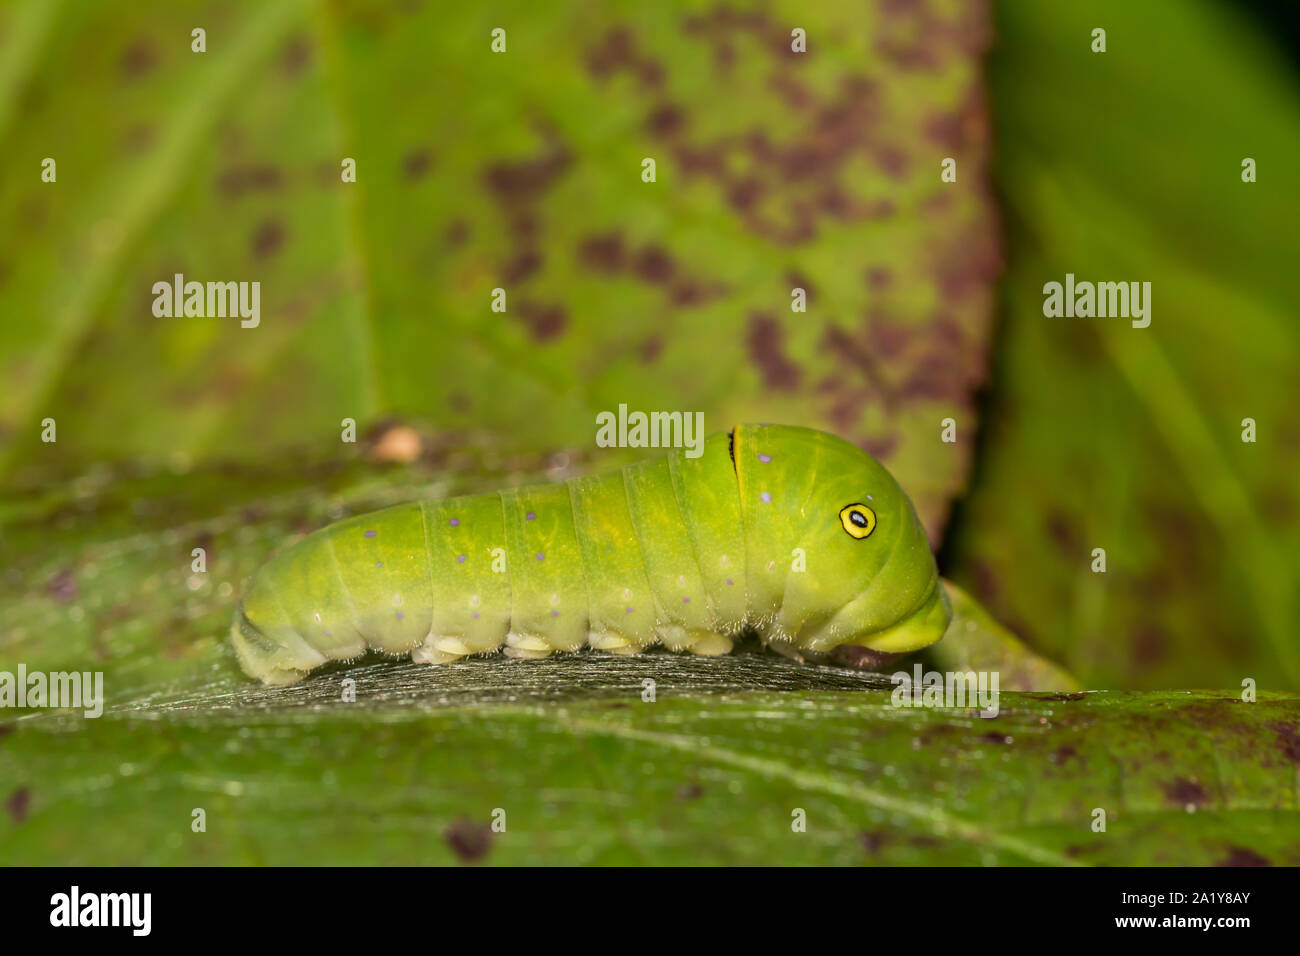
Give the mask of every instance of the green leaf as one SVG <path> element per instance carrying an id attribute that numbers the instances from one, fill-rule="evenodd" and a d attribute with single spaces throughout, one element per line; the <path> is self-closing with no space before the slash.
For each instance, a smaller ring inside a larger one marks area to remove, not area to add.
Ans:
<path id="1" fill-rule="evenodd" d="M 919 658 L 929 671 L 960 673 L 986 671 L 999 673 L 1000 688 L 1004 691 L 1075 691 L 1083 689 L 1081 683 L 1063 668 L 1033 651 L 1000 624 L 969 595 L 951 581 L 943 580 L 953 608 L 953 620 L 941 641 L 922 652 Z M 894 670 L 909 671 L 905 664 Z"/>
<path id="2" fill-rule="evenodd" d="M 996 719 L 966 707 L 899 709 L 886 677 L 795 663 L 765 652 L 710 659 L 656 652 L 632 658 L 588 653 L 530 662 L 489 657 L 441 667 L 377 660 L 332 669 L 295 686 L 267 689 L 240 674 L 225 636 L 242 577 L 283 541 L 341 514 L 417 497 L 563 476 L 584 462 L 548 463 L 459 439 L 410 466 L 379 471 L 359 459 L 327 468 L 300 463 L 292 478 L 274 470 L 96 473 L 71 486 L 0 500 L 3 529 L 19 561 L 0 578 L 0 671 L 103 671 L 105 715 L 88 720 L 74 711 L 0 710 L 0 843 L 5 863 L 204 864 L 414 863 L 482 859 L 496 863 L 1241 863 L 1300 863 L 1295 783 L 1300 732 L 1294 695 L 1265 694 L 1253 705 L 1218 693 L 1001 694 Z M 977 606 L 954 590 L 957 619 L 930 666 L 961 671 L 994 666 L 1013 681 L 1058 676 L 1008 640 Z M 207 549 L 209 572 L 190 573 L 191 547 Z M 1108 814 L 1105 834 L 1090 829 L 1097 807 Z M 489 828 L 498 807 L 507 813 L 504 834 Z M 791 831 L 796 808 L 806 813 L 807 832 Z M 206 833 L 192 832 L 193 810 L 203 809 Z M 356 702 L 344 701 L 347 679 L 355 681 Z"/>
<path id="3" fill-rule="evenodd" d="M 997 246 L 985 172 L 989 129 L 977 59 L 988 39 L 980 6 L 951 3 L 943 13 L 784 5 L 748 14 L 688 5 L 500 3 L 494 6 L 280 1 L 225 7 L 154 2 L 126 16 L 99 5 L 30 0 L 0 13 L 0 121 L 6 120 L 0 201 L 0 313 L 21 318 L 1 326 L 0 481 L 21 472 L 28 483 L 104 460 L 266 460 L 286 448 L 333 449 L 344 417 L 366 426 L 389 414 L 454 428 L 494 429 L 538 450 L 591 445 L 597 413 L 619 408 L 702 412 L 709 432 L 757 419 L 821 426 L 874 449 L 905 483 L 935 539 L 969 464 L 965 448 L 937 442 L 940 419 L 957 414 L 973 429 L 972 391 L 983 381 Z M 154 317 L 151 287 L 179 273 L 194 281 L 261 281 L 261 325 L 243 330 L 236 319 Z M 939 182 L 941 156 L 959 157 L 961 189 Z M 789 52 L 792 22 L 812 37 L 806 56 Z M 208 52 L 189 51 L 193 24 L 208 23 Z M 58 183 L 40 182 L 39 159 L 58 159 Z M 37 441 L 44 417 L 57 419 L 58 443 Z M 507 29 L 507 53 L 490 53 L 489 31 Z M 793 287 L 809 291 L 808 313 L 791 312 Z M 357 183 L 341 183 L 342 158 L 357 160 Z M 507 313 L 489 310 L 495 287 L 507 290 Z M 657 159 L 657 182 L 641 181 L 643 158 Z"/>
<path id="4" fill-rule="evenodd" d="M 1295 800 L 1297 722 L 1294 696 L 1268 695 L 1253 705 L 1213 693 L 1002 695 L 1000 716 L 983 720 L 968 710 L 896 710 L 875 679 L 748 654 L 704 661 L 660 653 L 630 659 L 586 654 L 536 662 L 484 659 L 442 668 L 387 663 L 351 669 L 358 702 L 341 703 L 343 673 L 272 691 L 227 677 L 186 692 L 166 692 L 121 706 L 99 719 L 42 716 L 0 724 L 0 777 L 8 788 L 0 828 L 7 863 L 138 864 L 415 864 L 480 859 L 503 864 L 587 863 L 1300 864 L 1300 820 Z M 206 832 L 192 832 L 195 809 L 203 810 Z M 491 831 L 492 814 L 504 811 L 505 832 Z M 1106 811 L 1104 834 L 1091 828 L 1098 809 Z M 798 810 L 805 812 L 806 833 L 791 830 Z M 655 681 L 656 701 L 643 700 L 646 679 Z"/>
<path id="5" fill-rule="evenodd" d="M 1289 243 L 1300 208 L 1289 170 L 1300 145 L 1300 102 L 1294 75 L 1266 41 L 1246 27 L 1228 4 L 1185 3 L 1174 18 L 1155 5 L 1108 1 L 1083 7 L 1011 3 L 999 5 L 1000 42 L 991 73 L 999 120 L 999 180 L 1007 209 L 1011 265 L 995 396 L 986 421 L 980 468 L 955 538 L 946 544 L 945 569 L 1033 647 L 1065 664 L 1090 687 L 1239 686 L 1247 677 L 1271 687 L 1300 688 L 1300 485 L 1300 429 L 1294 411 L 1297 360 L 1294 303 L 1300 300 L 1300 278 Z M 1151 326 L 1135 329 L 1124 318 L 1045 318 L 1043 285 L 1069 273 L 1084 281 L 1151 281 Z M 1090 53 L 1090 30 L 1108 27 L 1108 52 Z M 1258 161 L 1258 183 L 1241 181 L 1244 157 Z M 1258 442 L 1242 442 L 1244 418 L 1257 422 Z M 1095 548 L 1106 550 L 1106 573 L 1092 572 Z"/>

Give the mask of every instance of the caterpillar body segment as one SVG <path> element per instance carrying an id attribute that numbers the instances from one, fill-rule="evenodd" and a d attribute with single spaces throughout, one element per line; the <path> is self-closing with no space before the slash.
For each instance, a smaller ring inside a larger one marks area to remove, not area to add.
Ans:
<path id="1" fill-rule="evenodd" d="M 232 624 L 232 641 L 245 672 L 270 684 L 291 683 L 329 660 L 350 660 L 370 649 L 434 664 L 498 650 L 515 657 L 540 657 L 586 646 L 617 653 L 635 653 L 652 644 L 703 654 L 726 653 L 742 630 L 753 628 L 767 644 L 792 656 L 819 656 L 845 644 L 892 655 L 926 645 L 941 637 L 951 615 L 924 531 L 905 495 L 884 468 L 851 443 L 813 430 L 780 426 L 745 426 L 709 438 L 697 459 L 677 451 L 600 476 L 471 496 L 406 504 L 342 521 L 309 535 L 268 562 L 251 581 Z"/>
<path id="2" fill-rule="evenodd" d="M 422 515 L 427 537 L 424 559 L 431 584 L 432 612 L 411 656 L 421 662 L 442 663 L 470 654 L 490 652 L 501 647 L 510 629 L 513 592 L 509 556 L 505 547 L 505 496 L 499 493 L 421 502 Z"/>
<path id="3" fill-rule="evenodd" d="M 623 473 L 631 522 L 639 543 L 646 576 L 658 616 L 653 637 L 673 651 L 694 650 L 701 653 L 716 653 L 729 648 L 729 634 L 740 629 L 743 613 L 729 616 L 711 599 L 700 566 L 701 561 L 676 489 L 668 457 L 660 457 L 626 468 Z"/>

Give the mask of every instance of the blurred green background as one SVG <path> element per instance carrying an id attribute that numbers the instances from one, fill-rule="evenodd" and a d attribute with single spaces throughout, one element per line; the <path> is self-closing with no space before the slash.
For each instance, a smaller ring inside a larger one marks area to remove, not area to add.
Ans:
<path id="1" fill-rule="evenodd" d="M 457 8 L 418 2 L 100 4 L 38 0 L 0 9 L 0 519 L 0 659 L 72 659 L 87 646 L 118 647 L 151 674 L 180 670 L 219 639 L 243 579 L 280 538 L 337 515 L 344 486 L 349 508 L 464 487 L 567 474 L 627 460 L 593 447 L 595 413 L 616 408 L 702 410 L 710 432 L 747 419 L 811 424 L 857 440 L 887 463 L 914 497 L 949 574 L 1027 642 L 1096 688 L 1300 686 L 1297 500 L 1300 270 L 1294 269 L 1297 196 L 1288 170 L 1300 144 L 1296 75 L 1266 31 L 1230 4 L 1093 3 L 1086 9 L 1021 1 L 788 5 L 503 3 Z M 1153 324 L 1140 331 L 1122 320 L 1044 318 L 1041 285 L 1064 277 L 1152 282 Z M 261 281 L 261 327 L 241 330 L 236 319 L 154 317 L 151 285 L 180 271 L 189 279 Z M 190 581 L 188 551 L 215 520 L 242 541 L 218 540 L 213 575 Z M 394 465 L 377 438 L 396 421 L 411 424 L 423 439 L 416 459 Z M 808 30 L 809 54 L 789 53 L 790 24 Z M 789 311 L 792 286 L 810 290 L 808 313 Z M 507 26 L 507 54 L 488 51 L 492 27 Z M 360 423 L 358 446 L 340 443 L 341 419 Z M 507 288 L 508 313 L 490 312 L 491 289 Z M 940 182 L 939 161 L 957 159 L 958 182 Z M 341 158 L 356 158 L 358 182 L 340 182 Z M 207 53 L 190 51 L 193 26 L 206 26 Z M 938 440 L 945 417 L 958 422 L 957 444 Z M 1258 422 L 1258 443 L 1240 441 L 1242 418 Z M 1095 547 L 1107 549 L 1108 573 L 1089 571 Z M 1107 28 L 1107 53 L 1089 50 L 1095 26 Z M 1258 183 L 1240 181 L 1245 156 L 1258 161 Z M 40 442 L 44 417 L 57 419 L 57 443 Z M 57 183 L 40 181 L 45 156 L 57 159 Z M 640 180 L 645 156 L 657 159 L 657 183 Z"/>
<path id="2" fill-rule="evenodd" d="M 1300 136 L 1297 76 L 1268 25 L 1234 3 L 1101 0 L 1082 8 L 1033 0 L 828 3 L 220 2 L 5 0 L 0 23 L 0 670 L 103 670 L 108 703 L 102 720 L 64 711 L 11 711 L 0 723 L 0 845 L 5 863 L 625 862 L 1300 864 L 1295 778 L 1300 751 L 1297 583 L 1300 341 L 1293 167 Z M 913 497 L 948 574 L 991 611 L 959 598 L 960 627 L 926 659 L 940 669 L 992 666 L 1011 679 L 1051 669 L 1000 638 L 994 617 L 1097 693 L 1007 693 L 993 722 L 960 708 L 895 709 L 876 677 L 747 654 L 703 662 L 681 655 L 578 655 L 528 665 L 491 658 L 440 669 L 375 660 L 270 691 L 240 674 L 225 637 L 244 580 L 276 547 L 333 519 L 405 500 L 566 478 L 641 456 L 594 447 L 595 414 L 618 408 L 702 411 L 710 431 L 748 420 L 813 424 L 857 441 L 888 464 Z M 1081 279 L 1152 282 L 1152 323 L 1043 317 L 1041 287 L 1069 271 Z M 262 320 L 154 317 L 152 285 L 179 272 L 196 281 L 260 281 Z M 790 54 L 791 27 L 807 30 L 808 54 Z M 807 810 L 809 830 L 792 838 L 791 807 Z M 494 808 L 509 809 L 507 834 L 486 828 Z M 809 290 L 808 312 L 790 312 L 793 286 Z M 492 28 L 507 28 L 507 53 L 489 52 Z M 340 442 L 342 419 L 358 421 L 358 443 Z M 489 311 L 493 288 L 507 289 L 508 312 Z M 356 159 L 357 183 L 340 182 L 342 158 Z M 1241 182 L 1242 158 L 1258 162 L 1258 182 Z M 1107 834 L 1090 828 L 1096 807 L 1111 814 Z M 57 443 L 40 441 L 43 418 L 57 420 Z M 957 182 L 940 182 L 943 158 L 957 160 Z M 206 28 L 206 53 L 190 51 L 193 27 Z M 645 676 L 658 680 L 658 702 L 641 701 Z M 341 701 L 343 676 L 356 679 L 357 703 Z M 1259 683 L 1258 703 L 1241 703 L 1244 679 Z M 207 810 L 209 832 L 191 830 L 193 808 Z M 1107 549 L 1107 573 L 1089 570 L 1096 547 Z M 1239 440 L 1245 417 L 1256 419 L 1258 442 Z M 657 159 L 657 182 L 641 181 L 643 158 Z M 1106 53 L 1090 52 L 1095 27 L 1107 30 Z M 44 158 L 57 160 L 57 182 L 40 181 Z"/>

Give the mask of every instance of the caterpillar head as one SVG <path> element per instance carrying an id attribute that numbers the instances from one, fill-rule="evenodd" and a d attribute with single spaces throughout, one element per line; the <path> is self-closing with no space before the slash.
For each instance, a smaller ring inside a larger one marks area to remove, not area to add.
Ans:
<path id="1" fill-rule="evenodd" d="M 952 614 L 926 534 L 907 496 L 884 467 L 855 445 L 822 432 L 784 426 L 745 426 L 736 429 L 733 446 L 750 550 L 751 583 L 779 595 L 779 609 L 760 631 L 771 641 L 788 641 L 800 652 L 814 656 L 836 651 L 836 657 L 883 661 L 938 641 L 946 629 Z M 757 557 L 754 548 L 767 548 Z M 784 558 L 787 547 L 794 560 Z"/>

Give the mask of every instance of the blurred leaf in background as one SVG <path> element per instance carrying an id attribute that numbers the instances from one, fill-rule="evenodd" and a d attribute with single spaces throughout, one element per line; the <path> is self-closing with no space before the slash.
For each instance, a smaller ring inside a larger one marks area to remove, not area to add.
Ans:
<path id="1" fill-rule="evenodd" d="M 1233 693 L 1006 694 L 996 721 L 959 708 L 894 709 L 878 678 L 752 654 L 705 661 L 666 654 L 473 661 L 443 669 L 367 661 L 353 668 L 358 702 L 342 704 L 339 668 L 291 688 L 266 689 L 241 677 L 224 637 L 242 581 L 277 544 L 336 518 L 400 501 L 563 478 L 608 464 L 589 449 L 597 410 L 701 409 L 712 428 L 743 418 L 828 426 L 883 456 L 914 497 L 935 538 L 969 469 L 999 255 L 985 169 L 989 139 L 979 57 L 992 35 L 978 3 L 773 5 L 756 14 L 711 4 L 504 4 L 487 9 L 358 2 L 181 3 L 115 10 L 73 1 L 17 3 L 0 10 L 0 374 L 1 667 L 103 669 L 110 706 L 99 721 L 42 710 L 0 723 L 0 843 L 12 863 L 769 862 L 902 863 L 1297 863 L 1295 695 L 1265 692 L 1249 707 Z M 1280 187 L 1239 183 L 1239 154 L 1294 156 L 1294 107 L 1257 38 L 1208 8 L 1189 6 L 1176 23 L 1115 3 L 1087 13 L 1014 1 L 1002 7 L 996 80 L 1014 263 L 985 461 L 944 561 L 1030 643 L 1097 683 L 1235 685 L 1237 675 L 1285 679 L 1296 441 L 1283 400 L 1297 340 L 1285 317 L 1296 292 L 1275 239 L 1293 216 Z M 1155 283 L 1152 328 L 1042 318 L 1040 286 L 1069 272 Z M 1069 682 L 956 590 L 957 626 L 927 660 L 960 670 L 992 655 L 1005 675 Z M 178 271 L 195 280 L 261 280 L 263 321 L 254 331 L 224 319 L 155 319 L 150 288 Z M 406 465 L 383 465 L 382 439 L 340 453 L 338 422 L 354 416 L 366 435 L 391 415 L 420 421 Z M 1112 51 L 1090 59 L 1088 32 L 1104 14 Z M 790 808 L 802 806 L 817 825 L 791 846 Z M 1261 421 L 1259 445 L 1233 444 L 1246 414 Z M 507 806 L 508 837 L 484 831 L 491 809 Z M 189 839 L 193 807 L 208 808 L 212 832 Z M 1114 810 L 1105 840 L 1088 827 L 1095 806 Z M 1087 572 L 1092 546 L 1111 552 L 1107 576 Z M 39 183 L 40 159 L 58 156 L 59 183 Z M 807 57 L 788 53 L 792 27 L 808 30 Z M 959 420 L 958 444 L 938 442 L 940 419 Z M 208 28 L 208 53 L 188 52 L 194 24 Z M 794 285 L 811 291 L 809 313 L 789 311 Z M 57 445 L 36 438 L 44 416 L 59 420 Z M 958 158 L 958 183 L 939 182 L 942 157 Z M 507 54 L 489 53 L 489 31 L 507 28 Z M 639 699 L 645 673 L 663 689 L 654 705 Z M 340 183 L 340 161 L 357 159 L 357 185 Z M 505 316 L 488 311 L 495 286 L 510 296 Z M 658 182 L 640 181 L 645 156 L 658 158 Z M 192 548 L 208 553 L 208 572 L 191 571 Z"/>
<path id="2" fill-rule="evenodd" d="M 1295 412 L 1300 369 L 1300 272 L 1295 266 L 1300 197 L 1294 182 L 1294 158 L 1300 154 L 1300 95 L 1293 72 L 1270 43 L 1226 3 L 1157 4 L 1105 0 L 1085 6 L 1020 2 L 999 3 L 991 71 L 998 143 L 997 180 L 1008 226 L 1010 264 L 993 392 L 974 486 L 943 554 L 945 569 L 1031 644 L 1067 665 L 1088 687 L 1234 686 L 1251 677 L 1261 686 L 1300 688 L 1300 421 Z M 1138 330 L 1123 319 L 1044 317 L 1043 285 L 1069 272 L 1084 280 L 1152 282 L 1152 325 Z M 1108 52 L 1091 53 L 1091 30 L 1108 29 Z M 1092 549 L 1107 549 L 1107 573 L 1091 573 Z M 1258 182 L 1242 182 L 1242 160 L 1258 163 Z M 1242 442 L 1244 418 L 1257 422 L 1258 442 Z"/>
<path id="3" fill-rule="evenodd" d="M 992 39 L 983 3 L 766 5 L 751 11 L 708 3 L 509 2 L 487 6 L 353 0 L 143 4 L 123 11 L 90 2 L 31 0 L 0 12 L 0 135 L 4 135 L 0 264 L 0 338 L 2 479 L 64 474 L 99 459 L 271 459 L 287 447 L 336 448 L 342 418 L 367 423 L 387 414 L 500 431 L 542 451 L 591 443 L 596 412 L 617 409 L 703 411 L 710 432 L 747 419 L 821 426 L 861 443 L 888 462 L 908 488 L 935 540 L 968 470 L 970 442 L 945 445 L 936 437 L 945 416 L 974 436 L 973 392 L 985 378 L 993 282 L 1001 262 L 987 177 L 988 117 L 978 59 Z M 247 330 L 228 318 L 155 318 L 150 288 L 179 272 L 195 281 L 261 281 L 261 326 Z M 47 414 L 58 421 L 58 445 L 41 446 L 38 425 Z M 58 184 L 40 182 L 40 159 L 58 158 Z M 207 26 L 207 54 L 190 52 L 193 25 Z M 957 159 L 958 182 L 940 182 L 942 158 Z M 807 54 L 791 52 L 793 28 L 807 31 Z M 808 292 L 808 312 L 791 312 L 794 287 Z M 490 32 L 506 29 L 506 53 L 490 52 Z M 341 182 L 343 158 L 356 159 L 357 183 Z M 493 288 L 506 290 L 507 313 L 490 311 Z M 642 182 L 644 158 L 656 159 L 657 181 Z"/>

